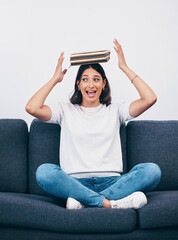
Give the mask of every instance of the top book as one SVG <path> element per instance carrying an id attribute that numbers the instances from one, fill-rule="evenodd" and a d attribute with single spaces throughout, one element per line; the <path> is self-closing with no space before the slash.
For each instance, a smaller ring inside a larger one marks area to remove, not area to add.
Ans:
<path id="1" fill-rule="evenodd" d="M 70 61 L 71 65 L 76 65 L 89 64 L 103 62 L 107 62 L 110 58 L 110 51 L 108 50 L 100 50 L 102 51 L 98 51 L 86 52 L 74 53 L 70 55 Z"/>

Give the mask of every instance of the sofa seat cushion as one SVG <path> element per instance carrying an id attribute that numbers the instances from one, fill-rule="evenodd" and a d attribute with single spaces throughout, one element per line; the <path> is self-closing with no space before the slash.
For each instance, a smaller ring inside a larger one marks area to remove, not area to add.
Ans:
<path id="1" fill-rule="evenodd" d="M 156 192 L 151 192 L 146 194 L 148 198 L 148 204 L 146 205 L 142 208 L 138 210 L 139 224 L 142 229 L 154 228 L 173 227 L 178 227 L 178 191 L 154 191 Z"/>
<path id="2" fill-rule="evenodd" d="M 37 195 L 18 193 L 0 193 L 0 226 L 13 227 L 33 228 L 35 229 L 48 230 L 62 232 L 98 232 L 102 233 L 107 232 L 129 232 L 133 231 L 136 227 L 137 221 L 137 214 L 135 210 L 131 209 L 121 210 L 117 209 L 95 208 L 86 208 L 78 210 L 69 210 L 63 207 L 56 204 L 51 198 L 43 196 Z"/>

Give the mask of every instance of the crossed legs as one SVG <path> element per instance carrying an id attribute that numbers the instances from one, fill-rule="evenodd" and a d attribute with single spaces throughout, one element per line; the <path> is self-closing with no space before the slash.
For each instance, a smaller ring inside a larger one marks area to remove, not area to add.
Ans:
<path id="1" fill-rule="evenodd" d="M 117 178 L 117 181 L 103 191 L 99 192 L 94 191 L 85 186 L 78 180 L 66 174 L 58 165 L 45 163 L 39 166 L 36 172 L 36 178 L 37 182 L 42 189 L 50 195 L 61 199 L 67 200 L 68 197 L 73 198 L 85 205 L 93 207 L 103 207 L 110 208 L 112 200 L 117 200 L 122 199 L 130 195 L 135 192 L 140 191 L 145 193 L 152 190 L 157 186 L 160 181 L 161 175 L 161 171 L 158 165 L 154 163 L 142 163 L 137 165 L 131 169 L 131 171 Z"/>

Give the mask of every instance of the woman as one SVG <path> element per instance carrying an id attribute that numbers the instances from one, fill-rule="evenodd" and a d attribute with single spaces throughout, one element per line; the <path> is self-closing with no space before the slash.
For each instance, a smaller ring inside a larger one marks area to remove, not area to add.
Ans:
<path id="1" fill-rule="evenodd" d="M 139 93 L 141 98 L 132 102 L 116 103 L 111 103 L 110 87 L 104 71 L 100 64 L 81 65 L 78 71 L 75 83 L 75 91 L 69 103 L 62 102 L 51 105 L 44 105 L 45 100 L 50 92 L 56 84 L 62 81 L 68 69 L 62 70 L 62 63 L 64 59 L 64 52 L 61 53 L 55 72 L 51 80 L 46 84 L 31 98 L 26 106 L 26 111 L 41 120 L 50 123 L 58 123 L 61 127 L 60 154 L 60 166 L 46 163 L 39 166 L 36 172 L 36 180 L 40 187 L 52 197 L 65 200 L 67 209 L 77 209 L 85 207 L 124 208 L 139 208 L 143 206 L 148 202 L 145 193 L 155 188 L 160 181 L 161 173 L 160 168 L 155 163 L 145 163 L 136 165 L 129 173 L 121 175 L 123 168 L 119 129 L 121 124 L 138 116 L 153 105 L 157 99 L 156 95 L 148 85 L 127 66 L 121 46 L 115 38 L 114 43 L 114 48 L 118 57 L 118 66 L 128 77 Z"/>

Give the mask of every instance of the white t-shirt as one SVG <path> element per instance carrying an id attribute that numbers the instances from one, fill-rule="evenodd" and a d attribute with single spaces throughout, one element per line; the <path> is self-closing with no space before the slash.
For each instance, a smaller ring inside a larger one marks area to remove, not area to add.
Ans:
<path id="1" fill-rule="evenodd" d="M 90 108 L 83 107 L 69 102 L 60 102 L 49 106 L 52 112 L 52 116 L 48 123 L 56 123 L 61 126 L 60 145 L 60 165 L 64 172 L 74 177 L 80 178 L 91 177 L 99 177 L 116 176 L 120 175 L 119 173 L 123 171 L 123 167 L 121 147 L 119 130 L 121 124 L 134 118 L 130 116 L 129 111 L 130 102 L 117 103 L 113 103 L 108 106 L 101 104 L 99 106 Z M 94 115 L 93 112 L 97 112 Z M 88 114 L 85 113 L 86 110 Z"/>

